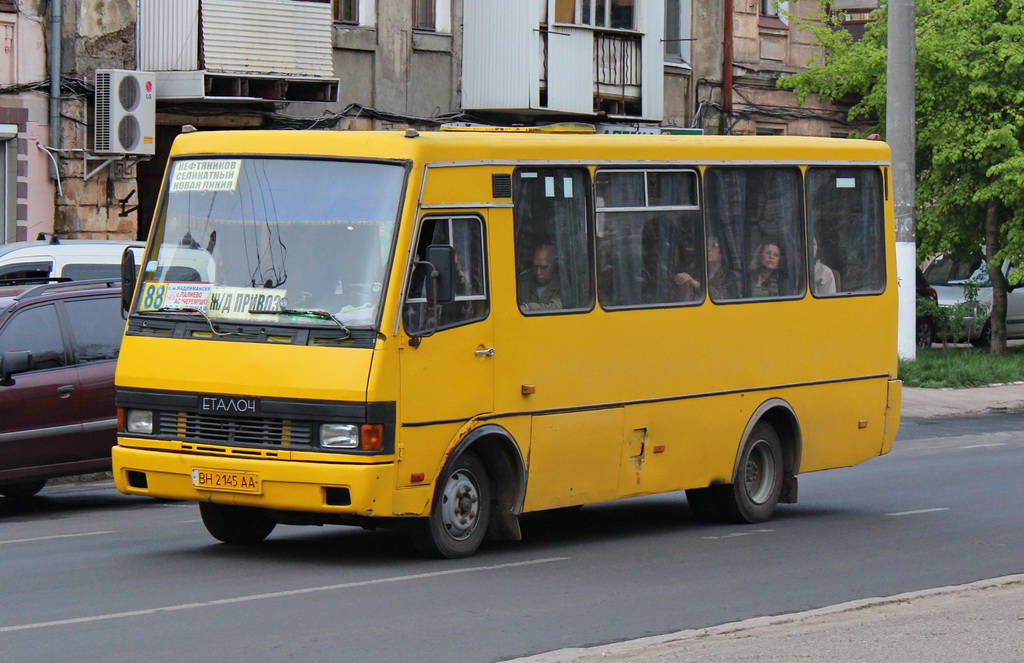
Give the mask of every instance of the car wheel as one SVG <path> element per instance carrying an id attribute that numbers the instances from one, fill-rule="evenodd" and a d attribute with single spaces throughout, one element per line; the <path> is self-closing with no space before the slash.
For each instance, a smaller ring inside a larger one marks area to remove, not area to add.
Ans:
<path id="1" fill-rule="evenodd" d="M 46 486 L 47 479 L 34 481 L 0 485 L 0 495 L 11 498 L 25 498 L 33 496 L 37 494 Z"/>
<path id="2" fill-rule="evenodd" d="M 260 543 L 272 532 L 276 525 L 262 510 L 255 508 L 220 504 L 209 502 L 200 502 L 199 507 L 202 520 L 206 528 L 213 537 L 227 544 L 242 545 L 250 545 Z"/>
<path id="3" fill-rule="evenodd" d="M 708 488 L 690 489 L 685 491 L 686 499 L 691 512 L 697 520 L 705 522 L 720 522 L 722 519 L 722 514 L 718 507 L 718 499 L 715 493 L 715 487 Z"/>
<path id="4" fill-rule="evenodd" d="M 970 342 L 974 347 L 985 348 L 990 347 L 991 343 L 991 328 L 990 321 L 986 321 L 977 337 L 973 338 Z"/>
<path id="5" fill-rule="evenodd" d="M 935 331 L 933 323 L 926 318 L 917 318 L 916 323 L 916 338 L 917 346 L 921 348 L 926 348 L 931 346 L 935 338 Z"/>
<path id="6" fill-rule="evenodd" d="M 486 469 L 473 453 L 464 453 L 453 463 L 446 467 L 438 481 L 438 486 L 429 517 L 417 521 L 413 526 L 411 533 L 414 545 L 420 553 L 427 556 L 453 559 L 472 555 L 482 542 L 486 534 L 490 512 L 490 484 Z"/>
<path id="7" fill-rule="evenodd" d="M 738 523 L 760 523 L 768 520 L 774 515 L 781 493 L 784 469 L 781 442 L 773 426 L 766 422 L 762 421 L 755 425 L 744 443 L 740 458 L 732 484 L 719 485 L 710 488 L 717 496 L 718 508 L 725 520 Z"/>

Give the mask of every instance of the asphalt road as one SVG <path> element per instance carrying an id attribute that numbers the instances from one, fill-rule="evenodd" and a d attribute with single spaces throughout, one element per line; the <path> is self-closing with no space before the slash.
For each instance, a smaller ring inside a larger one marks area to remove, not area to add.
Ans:
<path id="1" fill-rule="evenodd" d="M 494 661 L 572 646 L 585 646 L 822 607 L 853 600 L 975 581 L 1024 572 L 1020 551 L 1024 546 L 1024 486 L 1019 480 L 1024 447 L 1024 414 L 904 421 L 895 452 L 857 467 L 801 476 L 800 504 L 783 506 L 775 520 L 760 526 L 710 526 L 692 520 L 681 495 L 637 499 L 524 518 L 524 542 L 489 545 L 467 561 L 422 561 L 399 534 L 343 528 L 278 528 L 262 546 L 239 549 L 215 543 L 203 529 L 195 505 L 126 497 L 106 486 L 47 489 L 38 500 L 20 503 L 0 499 L 0 656 L 5 663 L 69 660 L 180 661 Z"/>

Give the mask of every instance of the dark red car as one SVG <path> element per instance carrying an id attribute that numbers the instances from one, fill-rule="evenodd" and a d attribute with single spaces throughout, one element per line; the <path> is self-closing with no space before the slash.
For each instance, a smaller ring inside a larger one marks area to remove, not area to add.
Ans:
<path id="1" fill-rule="evenodd" d="M 75 281 L 29 285 L 0 285 L 0 495 L 19 498 L 37 493 L 50 478 L 110 470 L 112 448 L 116 442 L 116 413 L 114 397 L 114 372 L 124 324 L 120 310 L 120 281 Z"/>

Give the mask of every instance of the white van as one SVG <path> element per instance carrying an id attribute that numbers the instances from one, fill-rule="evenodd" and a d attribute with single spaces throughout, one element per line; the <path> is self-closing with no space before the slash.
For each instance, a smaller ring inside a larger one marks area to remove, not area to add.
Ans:
<path id="1" fill-rule="evenodd" d="M 145 242 L 109 240 L 76 240 L 51 238 L 47 240 L 23 241 L 0 245 L 0 280 L 64 278 L 74 280 L 97 279 L 120 279 L 120 266 L 124 249 L 130 246 L 143 247 Z"/>

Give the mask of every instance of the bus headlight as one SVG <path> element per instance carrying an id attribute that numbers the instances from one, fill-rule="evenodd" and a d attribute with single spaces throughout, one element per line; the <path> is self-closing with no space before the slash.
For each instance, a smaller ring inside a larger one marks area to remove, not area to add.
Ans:
<path id="1" fill-rule="evenodd" d="M 353 449 L 359 448 L 360 438 L 358 425 L 331 423 L 321 425 L 320 430 L 320 445 L 325 448 L 330 448 Z"/>
<path id="2" fill-rule="evenodd" d="M 152 435 L 154 431 L 154 425 L 153 412 L 148 410 L 128 409 L 125 413 L 125 428 L 126 432 L 134 434 Z"/>

